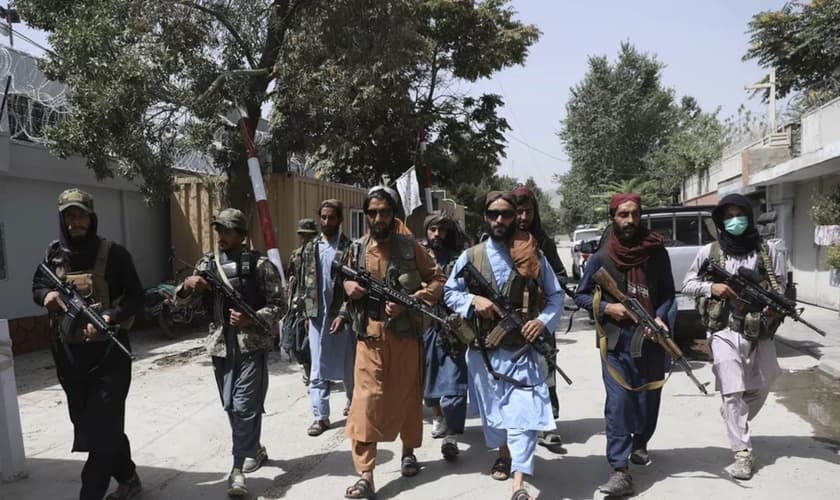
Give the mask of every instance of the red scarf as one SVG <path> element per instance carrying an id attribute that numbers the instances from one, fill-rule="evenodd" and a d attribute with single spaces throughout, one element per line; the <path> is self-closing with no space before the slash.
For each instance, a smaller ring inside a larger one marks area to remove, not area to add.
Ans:
<path id="1" fill-rule="evenodd" d="M 627 273 L 627 295 L 636 298 L 651 315 L 655 314 L 655 309 L 650 294 L 645 272 L 645 265 L 655 250 L 663 246 L 663 239 L 659 234 L 649 231 L 645 228 L 640 228 L 640 238 L 635 240 L 631 246 L 625 246 L 619 239 L 613 231 L 608 240 L 607 249 L 608 256 L 612 259 L 619 271 Z"/>

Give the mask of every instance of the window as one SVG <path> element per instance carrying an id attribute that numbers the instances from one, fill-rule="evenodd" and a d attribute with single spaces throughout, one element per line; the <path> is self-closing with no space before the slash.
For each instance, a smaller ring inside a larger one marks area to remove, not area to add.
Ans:
<path id="1" fill-rule="evenodd" d="M 5 239 L 4 228 L 2 224 L 0 224 L 0 280 L 5 280 L 7 277 L 6 265 L 5 248 Z"/>
<path id="2" fill-rule="evenodd" d="M 350 229 L 350 235 L 351 239 L 355 239 L 359 238 L 363 236 L 365 231 L 365 216 L 364 212 L 358 209 L 350 209 L 349 212 L 351 224 Z"/>
<path id="3" fill-rule="evenodd" d="M 695 246 L 699 245 L 699 231 L 698 224 L 700 219 L 698 215 L 694 214 L 682 216 L 682 217 L 678 215 L 675 220 L 676 236 L 674 239 L 678 241 L 680 245 L 684 245 Z"/>
<path id="4" fill-rule="evenodd" d="M 673 223 L 674 221 L 672 213 L 662 217 L 652 216 L 649 220 L 649 229 L 653 232 L 660 234 L 665 241 L 665 242 L 669 242 L 674 239 L 673 236 Z"/>

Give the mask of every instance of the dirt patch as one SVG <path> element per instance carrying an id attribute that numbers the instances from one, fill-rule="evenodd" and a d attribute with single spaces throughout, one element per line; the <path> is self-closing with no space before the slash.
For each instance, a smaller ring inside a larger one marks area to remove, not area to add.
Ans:
<path id="1" fill-rule="evenodd" d="M 203 355 L 207 352 L 204 346 L 199 346 L 183 351 L 167 355 L 157 359 L 153 362 L 155 366 L 160 367 L 176 366 L 190 363 L 192 359 Z"/>

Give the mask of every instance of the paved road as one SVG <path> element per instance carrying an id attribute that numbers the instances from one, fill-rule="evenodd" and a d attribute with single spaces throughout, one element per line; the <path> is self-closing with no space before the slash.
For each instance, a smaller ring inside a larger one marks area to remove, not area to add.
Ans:
<path id="1" fill-rule="evenodd" d="M 753 425 L 760 470 L 751 482 L 739 483 L 729 480 L 722 471 L 731 458 L 719 412 L 720 401 L 717 395 L 703 397 L 682 373 L 675 373 L 666 386 L 659 428 L 650 446 L 653 464 L 633 470 L 639 498 L 833 498 L 840 487 L 837 420 L 838 385 L 816 373 L 817 359 L 780 342 L 781 364 L 787 372 Z M 127 430 L 145 489 L 144 499 L 190 499 L 226 498 L 224 477 L 230 465 L 228 421 L 221 410 L 208 359 L 202 355 L 200 334 L 174 343 L 166 343 L 148 331 L 135 334 L 138 359 L 128 403 Z M 255 498 L 340 498 L 354 476 L 342 418 L 338 415 L 333 429 L 314 439 L 304 433 L 311 420 L 309 402 L 297 368 L 275 353 L 271 355 L 271 374 L 263 441 L 272 460 L 247 480 Z M 561 429 L 569 454 L 557 456 L 539 448 L 536 477 L 529 483 L 542 499 L 601 498 L 595 487 L 609 475 L 604 453 L 602 381 L 591 328 L 581 314 L 572 333 L 560 336 L 559 362 L 574 380 L 574 386 L 561 386 Z M 56 382 L 51 360 L 45 352 L 19 356 L 16 367 L 29 472 L 27 480 L 0 485 L 0 499 L 76 499 L 83 455 L 69 453 L 72 434 L 63 394 Z M 487 474 L 495 455 L 485 449 L 477 419 L 470 419 L 458 463 L 448 464 L 439 457 L 439 440 L 431 439 L 426 424 L 424 444 L 417 454 L 425 469 L 415 478 L 399 477 L 399 446 L 395 442 L 381 445 L 376 480 L 380 498 L 429 499 L 466 498 L 510 498 L 510 483 L 493 481 Z M 713 380 L 709 364 L 694 361 L 700 380 Z M 344 406 L 342 391 L 331 396 L 336 413 Z"/>

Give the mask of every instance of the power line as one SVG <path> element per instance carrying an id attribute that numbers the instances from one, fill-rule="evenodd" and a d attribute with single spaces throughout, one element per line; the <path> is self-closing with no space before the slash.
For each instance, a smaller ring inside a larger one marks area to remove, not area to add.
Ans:
<path id="1" fill-rule="evenodd" d="M 549 153 L 542 150 L 509 133 L 507 133 L 506 136 L 511 139 L 517 142 L 534 151 L 554 160 L 568 163 L 569 162 L 568 158 L 562 158 Z"/>

